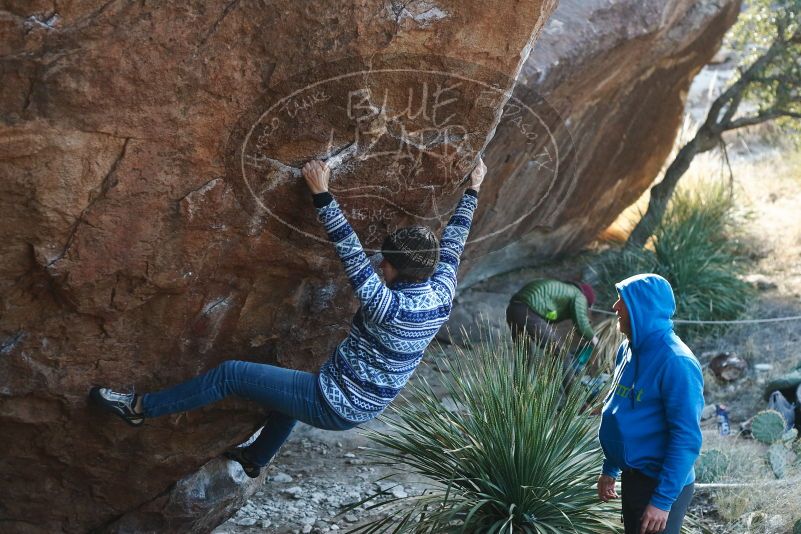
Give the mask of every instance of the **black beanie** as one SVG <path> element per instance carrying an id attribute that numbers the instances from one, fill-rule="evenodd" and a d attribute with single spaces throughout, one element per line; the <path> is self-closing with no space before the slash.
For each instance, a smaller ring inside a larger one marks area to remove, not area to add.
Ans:
<path id="1" fill-rule="evenodd" d="M 387 261 L 398 270 L 400 276 L 405 279 L 423 280 L 429 278 L 433 273 L 439 259 L 439 244 L 437 238 L 429 228 L 421 226 L 412 226 L 399 229 L 386 237 L 382 245 L 382 254 Z"/>

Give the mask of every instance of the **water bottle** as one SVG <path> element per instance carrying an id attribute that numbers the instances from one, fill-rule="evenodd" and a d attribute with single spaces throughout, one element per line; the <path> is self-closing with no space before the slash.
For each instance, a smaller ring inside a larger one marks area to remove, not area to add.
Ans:
<path id="1" fill-rule="evenodd" d="M 721 436 L 726 436 L 730 435 L 729 413 L 726 405 L 716 404 L 716 413 L 718 425 L 719 432 Z"/>

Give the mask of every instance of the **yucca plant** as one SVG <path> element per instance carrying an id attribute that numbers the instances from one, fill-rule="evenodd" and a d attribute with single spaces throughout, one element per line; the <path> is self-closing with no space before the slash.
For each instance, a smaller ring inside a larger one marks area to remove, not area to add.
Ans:
<path id="1" fill-rule="evenodd" d="M 390 515 L 358 528 L 353 532 L 474 533 L 607 533 L 619 531 L 619 503 L 606 505 L 598 501 L 595 486 L 600 469 L 601 455 L 596 436 L 599 419 L 583 410 L 590 394 L 577 380 L 566 380 L 565 354 L 550 347 L 546 357 L 529 357 L 523 345 L 516 348 L 509 343 L 485 341 L 450 358 L 442 358 L 437 365 L 444 367 L 443 385 L 458 409 L 449 411 L 444 409 L 428 382 L 420 378 L 407 387 L 404 402 L 398 402 L 384 419 L 389 428 L 367 432 L 377 446 L 368 450 L 374 461 L 389 466 L 399 474 L 418 476 L 426 491 L 398 499 L 380 492 L 367 498 L 368 508 L 381 508 Z"/>
<path id="2" fill-rule="evenodd" d="M 614 316 L 601 321 L 594 326 L 594 331 L 598 339 L 598 343 L 595 347 L 591 358 L 587 365 L 587 372 L 592 375 L 596 375 L 600 373 L 612 374 L 615 366 L 615 360 L 619 346 L 624 339 L 624 337 L 617 328 L 617 320 Z"/>
<path id="3" fill-rule="evenodd" d="M 677 302 L 677 317 L 693 320 L 731 320 L 741 316 L 752 293 L 751 286 L 740 278 L 746 264 L 737 237 L 740 224 L 745 219 L 737 210 L 732 196 L 723 183 L 702 179 L 696 184 L 683 186 L 674 194 L 665 217 L 655 230 L 648 248 L 627 247 L 611 251 L 596 270 L 600 279 L 597 285 L 601 293 L 600 303 L 609 307 L 616 297 L 613 284 L 631 275 L 646 272 L 654 272 L 667 278 L 673 287 Z M 693 333 L 710 328 L 679 326 L 680 333 Z"/>
<path id="4" fill-rule="evenodd" d="M 742 218 L 736 211 L 733 199 L 722 183 L 706 181 L 694 188 L 682 188 L 671 202 L 668 217 L 655 233 L 654 252 L 659 265 L 668 267 L 661 272 L 671 280 L 677 297 L 677 310 L 682 310 L 684 318 L 706 320 L 711 319 L 726 320 L 738 318 L 745 309 L 751 287 L 740 278 L 745 265 L 736 236 L 737 224 Z"/>

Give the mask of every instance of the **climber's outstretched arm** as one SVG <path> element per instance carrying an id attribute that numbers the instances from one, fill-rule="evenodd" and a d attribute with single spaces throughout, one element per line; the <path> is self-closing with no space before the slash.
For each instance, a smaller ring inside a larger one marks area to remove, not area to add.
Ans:
<path id="1" fill-rule="evenodd" d="M 338 204 L 328 190 L 330 168 L 322 161 L 314 160 L 304 164 L 303 175 L 313 195 L 314 203 L 320 219 L 344 266 L 347 275 L 362 306 L 362 311 L 367 318 L 374 322 L 382 322 L 393 318 L 399 309 L 396 297 L 383 283 L 373 268 L 362 247 L 357 235 L 346 219 Z"/>
<path id="2" fill-rule="evenodd" d="M 431 279 L 432 286 L 441 288 L 452 302 L 455 295 L 458 268 L 463 250 L 471 227 L 473 214 L 477 206 L 478 192 L 485 177 L 487 168 L 480 157 L 477 164 L 471 175 L 470 186 L 461 199 L 443 232 L 440 243 L 440 260 Z"/>

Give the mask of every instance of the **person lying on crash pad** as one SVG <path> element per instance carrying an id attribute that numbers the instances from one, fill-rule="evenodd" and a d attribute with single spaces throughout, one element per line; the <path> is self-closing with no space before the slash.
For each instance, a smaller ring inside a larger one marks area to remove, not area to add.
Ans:
<path id="1" fill-rule="evenodd" d="M 147 419 L 195 409 L 233 395 L 258 402 L 271 413 L 257 439 L 250 446 L 228 450 L 225 456 L 239 463 L 248 476 L 255 478 L 274 456 L 298 421 L 326 430 L 347 430 L 375 418 L 385 409 L 406 384 L 441 325 L 449 318 L 457 282 L 457 271 L 477 204 L 478 192 L 486 173 L 486 167 L 480 158 L 470 176 L 470 185 L 461 198 L 439 241 L 431 230 L 421 226 L 403 227 L 387 236 L 382 246 L 381 281 L 364 251 L 356 234 L 328 189 L 330 170 L 323 161 L 309 161 L 302 169 L 305 180 L 311 191 L 316 212 L 344 266 L 348 278 L 361 305 L 353 318 L 349 334 L 336 347 L 317 374 L 251 362 L 230 360 L 188 381 L 161 391 L 142 394 L 126 394 L 104 387 L 93 387 L 89 393 L 92 401 L 132 425 L 139 426 Z"/>

